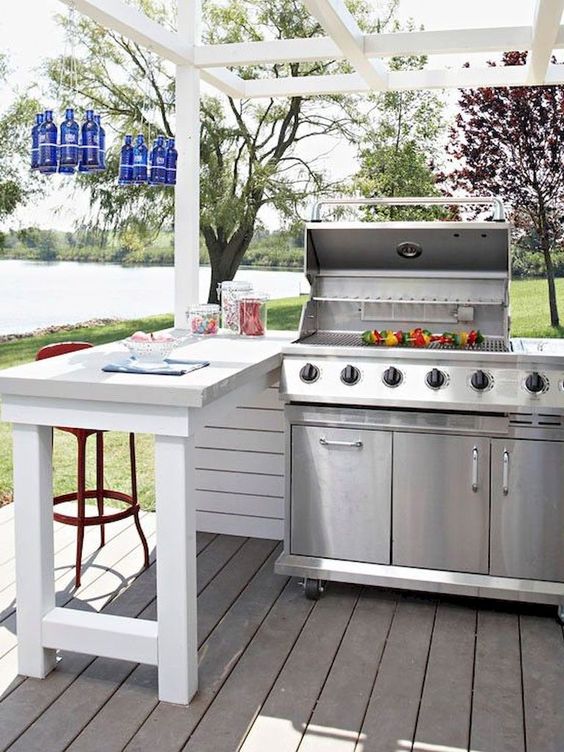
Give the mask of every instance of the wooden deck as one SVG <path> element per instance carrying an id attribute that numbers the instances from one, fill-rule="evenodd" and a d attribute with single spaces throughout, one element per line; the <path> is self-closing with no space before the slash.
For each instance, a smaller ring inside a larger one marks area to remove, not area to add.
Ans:
<path id="1" fill-rule="evenodd" d="M 316 604 L 306 601 L 297 582 L 272 573 L 280 545 L 274 541 L 201 533 L 198 540 L 200 691 L 188 709 L 156 702 L 156 668 L 74 654 L 63 654 L 58 668 L 44 682 L 16 677 L 16 654 L 12 508 L 0 509 L 0 748 L 23 752 L 87 751 L 206 752 L 406 752 L 562 752 L 564 748 L 564 639 L 553 610 L 531 609 L 465 600 L 443 599 L 331 584 L 325 597 Z M 89 564 L 79 591 L 72 591 L 74 530 L 56 525 L 55 539 L 58 604 L 155 619 L 155 565 L 138 575 L 141 558 L 138 540 L 128 521 L 108 527 L 109 538 L 105 548 L 97 551 L 97 531 L 88 532 L 86 547 Z M 154 557 L 154 514 L 144 514 L 143 522 Z"/>

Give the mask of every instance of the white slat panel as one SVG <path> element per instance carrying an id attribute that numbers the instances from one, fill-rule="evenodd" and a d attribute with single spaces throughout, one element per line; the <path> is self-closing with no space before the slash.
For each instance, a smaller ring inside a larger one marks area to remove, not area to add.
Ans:
<path id="1" fill-rule="evenodd" d="M 273 454 L 243 451 L 218 450 L 214 449 L 195 449 L 194 466 L 198 469 L 205 469 L 225 471 L 257 473 L 282 476 L 284 472 L 284 456 L 280 454 Z"/>
<path id="2" fill-rule="evenodd" d="M 264 538 L 276 540 L 282 540 L 284 535 L 284 524 L 282 520 L 266 518 L 214 513 L 210 512 L 197 512 L 197 527 L 199 531 L 259 538 Z"/>
<path id="3" fill-rule="evenodd" d="M 260 409 L 242 408 L 238 408 L 231 412 L 219 421 L 210 424 L 211 427 L 224 427 L 254 429 L 276 431 L 284 431 L 283 417 L 283 413 L 276 410 Z"/>
<path id="4" fill-rule="evenodd" d="M 278 476 L 251 474 L 236 472 L 222 472 L 214 470 L 195 470 L 195 490 L 231 492 L 246 494 L 253 494 L 282 497 L 284 493 L 284 476 Z"/>
<path id="5" fill-rule="evenodd" d="M 233 428 L 205 428 L 196 435 L 196 444 L 198 448 L 238 450 L 279 453 L 284 453 L 284 434 L 280 432 L 253 430 L 241 430 Z"/>
<path id="6" fill-rule="evenodd" d="M 256 516 L 283 519 L 284 515 L 284 498 L 242 494 L 201 491 L 196 491 L 195 494 L 197 511 L 218 512 L 226 514 Z"/>
<path id="7" fill-rule="evenodd" d="M 272 409 L 282 411 L 283 409 L 283 404 L 279 397 L 279 393 L 277 388 L 264 390 L 264 391 L 254 399 L 242 405 L 242 407 L 249 408 L 261 408 Z"/>

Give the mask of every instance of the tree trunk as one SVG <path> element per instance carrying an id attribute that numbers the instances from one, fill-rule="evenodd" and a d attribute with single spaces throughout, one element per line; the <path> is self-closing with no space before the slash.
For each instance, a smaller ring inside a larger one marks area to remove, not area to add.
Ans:
<path id="1" fill-rule="evenodd" d="M 246 223 L 238 228 L 228 241 L 222 241 L 212 228 L 204 227 L 202 230 L 210 258 L 211 276 L 208 298 L 209 303 L 219 303 L 217 289 L 219 284 L 224 281 L 232 281 L 239 267 L 241 261 L 251 242 L 254 231 L 254 217 L 252 222 Z"/>
<path id="2" fill-rule="evenodd" d="M 555 277 L 550 248 L 548 242 L 543 241 L 542 248 L 544 257 L 548 287 L 548 291 L 550 315 L 551 327 L 560 327 L 555 284 Z"/>

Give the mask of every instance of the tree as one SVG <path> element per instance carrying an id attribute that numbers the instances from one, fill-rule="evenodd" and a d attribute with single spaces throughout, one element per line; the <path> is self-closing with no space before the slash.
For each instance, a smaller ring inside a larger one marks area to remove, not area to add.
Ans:
<path id="1" fill-rule="evenodd" d="M 261 101 L 237 101 L 228 97 L 204 96 L 201 107 L 202 130 L 201 135 L 201 229 L 209 254 L 212 270 L 209 299 L 215 301 L 217 283 L 233 278 L 251 241 L 260 211 L 266 206 L 274 207 L 285 221 L 294 218 L 308 196 L 330 189 L 312 144 L 319 137 L 328 138 L 352 138 L 363 117 L 353 97 L 307 98 L 298 97 Z M 114 33 L 104 31 L 90 21 L 81 18 L 76 33 L 81 53 L 76 62 L 77 91 L 72 97 L 91 104 L 108 117 L 118 134 L 144 130 L 173 136 L 174 80 L 169 66 L 150 56 L 145 50 Z M 324 33 L 302 5 L 291 0 L 227 0 L 211 0 L 204 5 L 204 42 L 225 43 L 272 38 L 313 37 Z M 133 216 L 157 230 L 173 217 L 173 198 L 170 192 L 136 188 L 115 189 L 117 155 L 115 150 L 109 154 L 109 172 L 86 178 L 96 211 L 94 221 L 101 226 L 123 231 Z M 315 76 L 349 69 L 344 62 L 324 61 L 241 68 L 237 72 L 244 78 L 259 76 Z M 366 0 L 350 0 L 349 5 L 367 32 L 387 27 L 398 0 L 386 0 L 378 17 Z M 168 23 L 167 5 L 156 0 L 141 0 L 143 10 L 161 23 Z M 48 64 L 52 80 L 58 81 L 62 65 L 60 59 Z M 65 82 L 70 92 L 73 77 L 69 63 Z"/>
<path id="2" fill-rule="evenodd" d="M 434 168 L 437 157 L 439 141 L 444 129 L 443 113 L 444 103 L 439 96 L 429 91 L 393 91 L 372 96 L 373 110 L 369 117 L 370 124 L 359 146 L 359 159 L 360 167 L 352 182 L 352 191 L 367 197 L 377 197 L 426 196 L 439 195 Z M 366 210 L 367 217 L 377 216 L 383 219 L 424 218 L 441 215 L 442 211 L 435 209 L 389 207 Z M 390 65 L 391 70 L 422 69 L 427 61 L 425 56 L 391 58 Z M 392 30 L 401 31 L 400 27 L 395 23 Z M 408 24 L 407 30 L 412 32 L 413 26 Z"/>
<path id="3" fill-rule="evenodd" d="M 37 110 L 37 102 L 26 95 L 17 94 L 7 108 L 0 116 L 0 221 L 4 220 L 29 199 L 37 187 L 37 183 L 31 179 L 27 163 L 29 156 L 29 135 L 33 122 L 34 114 Z M 0 82 L 4 82 L 8 79 L 9 68 L 6 56 L 0 53 Z"/>
<path id="4" fill-rule="evenodd" d="M 558 327 L 560 323 L 556 296 L 552 252 L 564 238 L 562 219 L 564 212 L 564 86 L 544 86 L 540 87 L 503 87 L 465 90 L 461 92 L 455 124 L 451 131 L 448 151 L 455 163 L 449 174 L 445 176 L 446 185 L 473 193 L 489 193 L 502 197 L 507 204 L 518 234 L 532 236 L 543 255 L 547 278 L 551 326 Z M 502 65 L 525 65 L 527 53 L 511 52 L 503 55 Z"/>

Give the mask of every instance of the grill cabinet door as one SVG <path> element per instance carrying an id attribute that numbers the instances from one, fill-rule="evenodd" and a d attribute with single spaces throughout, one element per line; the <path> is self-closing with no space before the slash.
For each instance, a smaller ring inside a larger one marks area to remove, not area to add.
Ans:
<path id="1" fill-rule="evenodd" d="M 489 498 L 490 490 L 489 472 L 490 456 L 489 439 L 481 437 L 426 434 L 394 433 L 393 507 L 393 531 L 392 564 L 463 572 L 488 573 Z"/>
<path id="2" fill-rule="evenodd" d="M 564 582 L 564 443 L 547 441 L 511 440 L 493 440 L 492 445 L 491 557 L 491 575 Z"/>
<path id="3" fill-rule="evenodd" d="M 376 563 L 390 563 L 391 473 L 391 434 L 385 432 L 313 426 L 292 426 L 291 445 L 291 553 L 300 555 Z"/>

